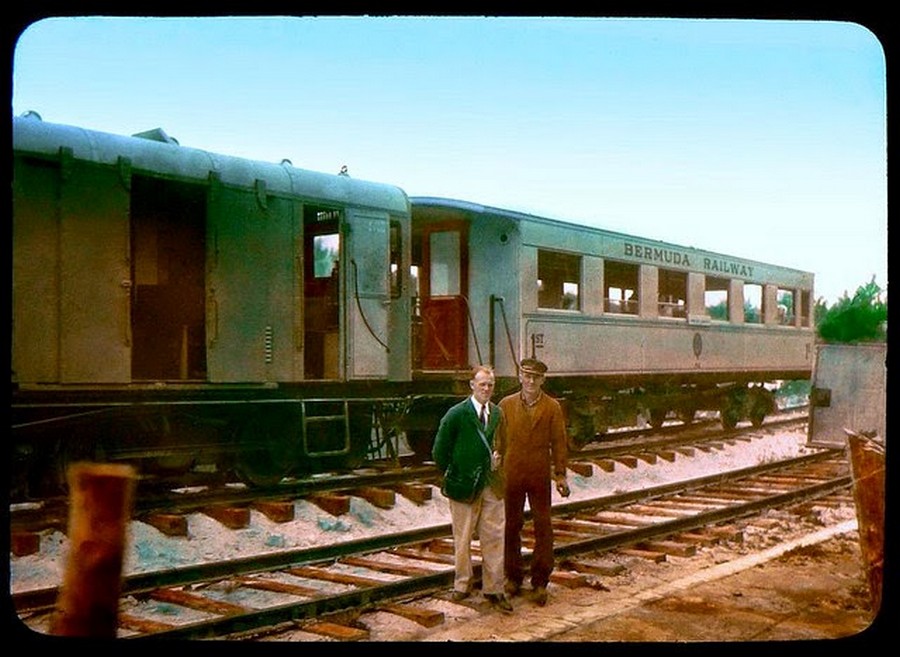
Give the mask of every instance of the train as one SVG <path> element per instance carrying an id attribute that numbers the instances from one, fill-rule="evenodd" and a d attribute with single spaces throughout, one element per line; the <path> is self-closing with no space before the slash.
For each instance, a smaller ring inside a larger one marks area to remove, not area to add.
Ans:
<path id="1" fill-rule="evenodd" d="M 757 425 L 774 409 L 773 382 L 811 378 L 815 340 L 813 312 L 814 273 L 463 200 L 408 195 L 401 186 L 297 168 L 290 161 L 262 162 L 185 146 L 159 128 L 128 136 L 48 122 L 32 112 L 13 118 L 11 392 L 13 489 L 26 498 L 63 485 L 69 464 L 84 460 L 129 462 L 147 479 L 161 473 L 230 472 L 256 487 L 311 473 L 359 467 L 377 455 L 408 453 L 425 462 L 442 412 L 466 394 L 472 366 L 486 362 L 496 370 L 498 396 L 516 389 L 519 359 L 536 356 L 550 365 L 545 389 L 563 402 L 571 448 L 577 450 L 614 428 L 642 421 L 658 427 L 670 417 L 691 422 L 699 411 L 716 412 L 726 428 L 746 419 Z"/>

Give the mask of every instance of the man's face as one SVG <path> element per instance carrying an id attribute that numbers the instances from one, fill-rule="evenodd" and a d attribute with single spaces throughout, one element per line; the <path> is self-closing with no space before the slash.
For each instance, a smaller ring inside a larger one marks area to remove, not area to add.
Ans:
<path id="1" fill-rule="evenodd" d="M 470 382 L 470 386 L 473 392 L 474 397 L 479 403 L 484 404 L 488 402 L 492 396 L 494 390 L 495 382 L 494 376 L 483 371 L 479 371 Z"/>
<path id="2" fill-rule="evenodd" d="M 540 391 L 544 381 L 544 375 L 524 371 L 520 371 L 519 379 L 523 389 L 528 395 L 535 395 Z"/>

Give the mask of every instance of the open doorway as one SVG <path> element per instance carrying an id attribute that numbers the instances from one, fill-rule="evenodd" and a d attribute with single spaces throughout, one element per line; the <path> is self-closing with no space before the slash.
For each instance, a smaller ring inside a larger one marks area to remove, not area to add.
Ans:
<path id="1" fill-rule="evenodd" d="M 304 213 L 304 379 L 336 379 L 340 377 L 340 269 L 341 251 L 340 214 L 339 210 L 306 206 Z"/>
<path id="2" fill-rule="evenodd" d="M 207 376 L 205 321 L 205 247 L 206 193 L 203 187 L 135 175 L 132 181 L 131 212 L 131 274 L 132 378 L 136 380 L 205 380 Z"/>

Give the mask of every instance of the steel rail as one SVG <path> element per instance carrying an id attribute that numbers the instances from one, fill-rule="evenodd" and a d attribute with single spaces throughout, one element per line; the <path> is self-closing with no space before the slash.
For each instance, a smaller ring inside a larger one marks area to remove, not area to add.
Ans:
<path id="1" fill-rule="evenodd" d="M 427 594 L 450 586 L 453 578 L 452 566 L 448 565 L 444 570 L 425 575 L 410 575 L 396 581 L 364 586 L 355 590 L 203 620 L 128 638 L 206 639 L 252 632 L 336 612 L 377 606 L 380 602 Z M 124 580 L 122 595 L 139 595 L 161 588 L 209 583 L 244 574 L 257 574 L 302 565 L 339 561 L 341 557 L 424 543 L 450 537 L 450 525 L 443 524 L 427 528 L 309 549 L 295 550 L 129 577 Z M 781 507 L 827 495 L 852 486 L 852 478 L 848 472 L 838 476 L 817 474 L 815 483 L 808 484 L 793 474 L 792 489 L 747 500 L 732 501 L 715 508 L 641 526 L 573 539 L 558 539 L 553 552 L 560 559 L 586 553 L 614 550 L 654 538 L 695 530 L 710 525 L 754 515 L 766 509 Z M 554 505 L 554 516 L 571 516 L 587 510 L 596 511 L 616 507 L 627 514 L 628 504 L 645 503 L 734 481 L 751 481 L 754 476 L 780 471 L 790 475 L 792 470 L 829 462 L 844 466 L 843 450 L 826 450 L 815 454 L 593 500 Z M 21 612 L 49 609 L 58 594 L 55 588 L 13 595 L 15 607 Z"/>

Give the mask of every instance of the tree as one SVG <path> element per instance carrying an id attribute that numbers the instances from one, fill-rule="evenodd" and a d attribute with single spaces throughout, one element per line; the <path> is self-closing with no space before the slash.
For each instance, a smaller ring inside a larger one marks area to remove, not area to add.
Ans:
<path id="1" fill-rule="evenodd" d="M 824 342 L 845 343 L 887 341 L 887 303 L 882 301 L 882 289 L 876 284 L 874 278 L 867 284 L 859 287 L 851 299 L 846 293 L 831 309 L 821 302 L 816 303 L 816 322 L 818 335 Z"/>

